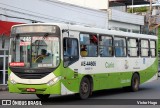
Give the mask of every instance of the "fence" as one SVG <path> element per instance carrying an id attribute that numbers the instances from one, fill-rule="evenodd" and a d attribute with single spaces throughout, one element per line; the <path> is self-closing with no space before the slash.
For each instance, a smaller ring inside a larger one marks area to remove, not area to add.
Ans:
<path id="1" fill-rule="evenodd" d="M 7 67 L 8 69 L 8 49 L 1 49 L 0 52 L 0 85 L 6 85 L 7 84 L 8 76 Z"/>

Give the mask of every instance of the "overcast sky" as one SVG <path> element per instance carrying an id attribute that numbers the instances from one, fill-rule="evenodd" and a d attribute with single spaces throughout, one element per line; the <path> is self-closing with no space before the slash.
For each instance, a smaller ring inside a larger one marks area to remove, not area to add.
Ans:
<path id="1" fill-rule="evenodd" d="M 69 3 L 78 5 L 91 8 L 98 9 L 106 9 L 107 7 L 107 1 L 109 0 L 58 0 L 60 1 Z M 157 1 L 157 3 L 153 5 L 160 5 L 160 0 L 153 0 L 151 1 L 155 1 L 153 2 Z M 136 7 L 140 7 L 140 5 L 136 5 L 138 6 L 133 6 Z M 141 6 L 145 6 L 147 5 L 143 5 Z M 148 4 L 147 6 L 149 6 Z"/>
<path id="2" fill-rule="evenodd" d="M 91 8 L 98 9 L 106 9 L 107 7 L 107 0 L 58 0 L 60 1 L 69 3 L 78 5 Z"/>

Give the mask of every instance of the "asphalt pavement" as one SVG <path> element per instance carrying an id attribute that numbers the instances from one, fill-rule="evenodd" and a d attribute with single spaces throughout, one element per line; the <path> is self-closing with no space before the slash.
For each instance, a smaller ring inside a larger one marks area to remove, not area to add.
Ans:
<path id="1" fill-rule="evenodd" d="M 114 107 L 121 108 L 127 108 L 128 106 L 131 108 L 137 108 L 142 107 L 146 108 L 159 107 L 159 105 L 138 105 L 137 101 L 149 101 L 158 102 L 156 103 L 160 104 L 160 77 L 158 80 L 148 83 L 140 85 L 140 90 L 137 92 L 130 92 L 125 90 L 121 88 L 117 89 L 104 90 L 93 92 L 93 95 L 87 100 L 79 100 L 75 95 L 59 96 L 55 95 L 51 95 L 49 99 L 44 101 L 42 101 L 42 105 L 44 105 L 46 106 L 44 107 L 50 108 L 54 106 L 54 108 L 61 108 L 63 107 L 68 108 L 72 108 L 74 105 L 77 108 L 81 107 L 83 105 L 87 106 L 85 107 L 100 108 L 116 108 Z M 13 99 L 13 100 L 17 99 L 22 100 L 26 99 L 29 101 L 41 101 L 33 94 L 22 94 L 10 93 L 7 91 L 0 91 L 0 99 Z M 136 101 L 137 105 L 135 106 L 134 104 Z M 134 105 L 132 105 L 130 107 L 130 103 Z M 27 107 L 26 105 L 25 107 Z M 34 107 L 36 107 L 35 105 Z M 41 108 L 40 106 L 39 108 Z M 120 103 L 121 102 L 123 103 Z M 119 105 L 116 105 L 117 104 Z"/>

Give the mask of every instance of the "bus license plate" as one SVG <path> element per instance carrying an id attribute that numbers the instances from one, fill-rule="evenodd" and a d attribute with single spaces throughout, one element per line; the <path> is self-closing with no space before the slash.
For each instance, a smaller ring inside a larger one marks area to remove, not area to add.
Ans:
<path id="1" fill-rule="evenodd" d="M 34 88 L 26 88 L 26 91 L 29 92 L 36 92 L 36 89 Z"/>

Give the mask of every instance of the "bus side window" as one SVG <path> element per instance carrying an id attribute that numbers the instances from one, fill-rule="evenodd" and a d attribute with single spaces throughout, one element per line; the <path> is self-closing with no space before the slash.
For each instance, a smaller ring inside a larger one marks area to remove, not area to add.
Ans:
<path id="1" fill-rule="evenodd" d="M 80 53 L 82 57 L 86 57 L 88 53 L 87 54 L 87 50 L 86 45 L 82 45 L 80 46 L 81 48 L 81 52 Z"/>
<path id="2" fill-rule="evenodd" d="M 126 55 L 126 39 L 122 37 L 115 37 L 114 40 L 115 54 L 116 57 L 125 57 Z"/>
<path id="3" fill-rule="evenodd" d="M 139 50 L 138 43 L 138 39 L 134 38 L 129 38 L 127 42 L 128 42 L 127 46 L 128 44 L 128 56 L 132 57 L 136 57 L 139 56 Z"/>
<path id="4" fill-rule="evenodd" d="M 136 40 L 136 44 L 137 42 L 136 46 L 138 50 L 137 51 L 137 56 L 141 55 L 140 54 L 139 44 L 139 40 L 137 38 Z"/>
<path id="5" fill-rule="evenodd" d="M 140 43 L 141 45 L 140 49 L 141 51 L 141 56 L 144 57 L 148 57 L 149 55 L 149 40 L 145 39 L 141 39 Z"/>
<path id="6" fill-rule="evenodd" d="M 99 37 L 99 42 L 100 48 L 99 46 L 100 50 L 100 56 L 103 57 L 109 57 L 113 56 L 113 41 L 112 36 L 105 35 L 107 36 L 104 35 L 103 37 L 103 35 Z"/>
<path id="7" fill-rule="evenodd" d="M 150 43 L 150 53 L 151 57 L 156 57 L 156 41 L 155 40 L 151 40 Z"/>
<path id="8" fill-rule="evenodd" d="M 98 55 L 98 43 L 97 34 L 91 34 L 85 33 L 81 33 L 80 36 L 80 42 L 81 52 L 80 53 L 82 57 L 97 57 Z"/>
<path id="9" fill-rule="evenodd" d="M 79 59 L 79 55 L 78 50 L 79 52 L 78 47 L 78 40 L 74 38 L 64 38 L 63 43 L 63 48 L 64 62 L 64 67 L 68 67 L 66 66 L 70 65 Z"/>
<path id="10" fill-rule="evenodd" d="M 87 46 L 87 51 L 88 49 L 87 53 L 88 51 L 88 56 L 91 57 L 95 57 L 99 54 L 97 53 L 98 47 L 98 40 L 96 35 L 90 35 L 90 45 Z"/>
<path id="11" fill-rule="evenodd" d="M 123 56 L 121 48 L 117 47 L 115 48 L 116 52 L 115 50 L 115 55 L 119 57 Z"/>

